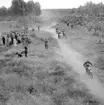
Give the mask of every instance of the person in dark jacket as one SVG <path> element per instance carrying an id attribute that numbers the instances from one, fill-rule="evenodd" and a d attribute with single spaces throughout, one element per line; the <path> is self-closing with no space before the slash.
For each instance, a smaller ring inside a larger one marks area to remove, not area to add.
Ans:
<path id="1" fill-rule="evenodd" d="M 91 68 L 93 65 L 90 61 L 86 60 L 86 61 L 83 65 L 85 68 L 87 73 L 87 71 L 88 69 L 91 73 Z"/>
<path id="2" fill-rule="evenodd" d="M 6 41 L 4 36 L 2 36 L 2 41 L 3 45 L 5 45 L 5 41 Z"/>
<path id="3" fill-rule="evenodd" d="M 63 37 L 66 37 L 65 31 L 63 29 L 62 34 L 63 32 Z"/>
<path id="4" fill-rule="evenodd" d="M 27 57 L 28 51 L 28 47 L 26 46 L 24 46 L 24 49 L 25 57 Z"/>
<path id="5" fill-rule="evenodd" d="M 45 49 L 48 50 L 48 40 L 46 39 L 44 40 L 45 44 Z"/>
<path id="6" fill-rule="evenodd" d="M 57 27 L 56 29 L 56 33 L 60 32 L 59 31 Z"/>
<path id="7" fill-rule="evenodd" d="M 73 24 L 71 24 L 71 28 L 73 29 Z"/>
<path id="8" fill-rule="evenodd" d="M 61 37 L 61 34 L 60 36 L 61 32 L 58 32 L 58 39 L 62 38 Z"/>
<path id="9" fill-rule="evenodd" d="M 10 45 L 13 45 L 14 43 L 13 33 L 11 32 L 10 31 L 10 36 L 11 42 L 10 40 Z"/>

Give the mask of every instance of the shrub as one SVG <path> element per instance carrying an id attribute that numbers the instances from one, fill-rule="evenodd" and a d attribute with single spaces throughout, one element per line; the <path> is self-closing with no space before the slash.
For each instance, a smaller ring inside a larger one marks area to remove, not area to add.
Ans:
<path id="1" fill-rule="evenodd" d="M 100 103 L 98 99 L 94 98 L 90 95 L 88 95 L 84 98 L 83 102 L 84 104 L 93 105 L 100 105 Z"/>
<path id="2" fill-rule="evenodd" d="M 76 98 L 80 97 L 82 98 L 86 96 L 86 93 L 84 91 L 76 90 L 72 89 L 74 90 L 68 89 L 67 92 L 68 96 L 71 98 L 78 99 Z"/>
<path id="3" fill-rule="evenodd" d="M 27 77 L 30 77 L 31 78 L 33 74 L 33 72 L 32 68 L 28 67 L 28 65 L 27 65 L 22 61 L 11 61 L 13 62 L 9 62 L 7 65 L 7 66 L 9 70 L 5 69 L 7 70 L 5 70 L 7 74 L 8 73 L 12 72 L 13 74 L 13 72 L 19 74 L 17 75 L 23 76 L 23 75 Z"/>
<path id="4" fill-rule="evenodd" d="M 58 71 L 57 71 L 50 73 L 50 75 L 57 76 L 64 76 L 65 75 L 64 71 L 60 71 L 62 70 Z"/>
<path id="5" fill-rule="evenodd" d="M 61 95 L 56 93 L 52 98 L 52 99 L 55 104 L 56 105 L 63 105 L 64 101 L 65 100 L 67 96 L 65 94 L 61 94 Z"/>
<path id="6" fill-rule="evenodd" d="M 34 75 L 37 79 L 42 80 L 43 80 L 50 75 L 48 73 L 47 71 L 38 71 L 34 73 Z"/>
<path id="7" fill-rule="evenodd" d="M 11 59 L 5 59 L 7 58 L 4 59 L 0 59 L 0 68 L 2 72 L 3 67 L 6 67 L 8 62 L 11 62 Z"/>
<path id="8" fill-rule="evenodd" d="M 4 73 L 8 74 L 11 73 L 15 73 L 21 76 L 25 76 L 29 78 L 32 78 L 34 72 L 33 68 L 32 68 L 27 65 L 22 61 L 20 60 L 21 61 L 16 61 L 12 59 L 7 58 L 9 59 L 7 59 L 6 57 L 5 59 L 1 59 L 0 62 L 0 70 L 1 74 Z"/>
<path id="9" fill-rule="evenodd" d="M 0 89 L 0 102 L 5 103 L 9 100 L 10 94 L 10 92 L 4 88 L 2 86 Z"/>
<path id="10" fill-rule="evenodd" d="M 96 66 L 97 67 L 102 70 L 104 70 L 104 60 L 103 56 L 101 56 L 97 59 Z"/>

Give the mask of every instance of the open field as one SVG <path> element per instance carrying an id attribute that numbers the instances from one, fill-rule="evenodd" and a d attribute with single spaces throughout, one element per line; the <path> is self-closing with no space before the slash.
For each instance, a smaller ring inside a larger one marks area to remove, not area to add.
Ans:
<path id="1" fill-rule="evenodd" d="M 62 56 L 56 52 L 59 47 L 57 40 L 53 37 L 53 33 L 46 31 L 48 30 L 47 26 L 51 28 L 53 24 L 47 24 L 46 22 L 46 28 L 44 23 L 41 27 L 40 31 L 36 30 L 37 31 L 33 32 L 30 30 L 28 31 L 28 35 L 32 42 L 29 46 L 29 51 L 28 56 L 26 59 L 25 57 L 19 58 L 17 56 L 13 56 L 13 52 L 23 49 L 21 45 L 19 45 L 16 47 L 12 47 L 8 48 L 1 45 L 0 46 L 0 105 L 104 105 L 102 101 L 102 100 L 95 95 L 91 94 L 90 90 L 88 88 L 84 83 L 80 81 L 80 74 L 73 70 L 74 69 L 72 65 L 65 62 Z M 99 69 L 101 67 L 100 64 L 104 61 L 100 59 L 99 58 L 99 62 L 97 62 L 99 56 L 103 56 L 103 52 L 99 53 L 99 50 L 104 50 L 100 48 L 102 48 L 103 44 L 98 44 L 96 40 L 97 38 L 91 36 L 91 32 L 88 32 L 86 28 L 77 26 L 73 29 L 72 29 L 61 23 L 59 23 L 60 30 L 64 28 L 67 36 L 67 38 L 63 40 L 72 48 L 77 52 L 79 53 L 89 60 L 92 61 L 95 66 L 96 70 L 92 70 L 98 78 L 102 83 L 103 84 L 103 80 L 104 72 Z M 7 32 L 14 29 L 16 28 L 10 28 L 10 26 L 11 22 L 9 21 L 7 22 L 0 22 L 0 28 L 1 32 Z M 46 39 L 44 38 L 49 39 L 49 49 L 45 51 L 44 43 L 41 39 Z M 29 23 L 29 28 L 33 27 L 37 27 L 36 25 L 30 24 Z M 15 26 L 15 21 L 11 24 Z M 70 60 L 70 56 L 68 59 Z M 77 67 L 76 65 L 75 63 L 75 67 Z M 99 64 L 99 68 L 98 67 Z"/>

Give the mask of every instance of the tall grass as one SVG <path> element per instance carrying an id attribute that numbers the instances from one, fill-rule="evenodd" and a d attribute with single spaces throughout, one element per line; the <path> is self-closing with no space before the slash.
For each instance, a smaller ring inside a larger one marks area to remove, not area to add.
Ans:
<path id="1" fill-rule="evenodd" d="M 7 59 L 1 59 L 0 62 L 0 100 L 2 103 L 6 103 L 8 102 L 12 103 L 13 101 L 13 95 L 15 99 L 16 97 L 17 99 L 16 95 L 14 96 L 13 94 L 20 94 L 26 97 L 30 95 L 30 96 L 34 96 L 34 98 L 38 98 L 40 100 L 36 102 L 42 101 L 41 99 L 41 95 L 44 95 L 50 98 L 53 103 L 52 105 L 87 105 L 88 102 L 88 105 L 100 105 L 98 100 L 97 100 L 89 94 L 87 89 L 83 86 L 80 87 L 80 89 L 78 88 L 80 83 L 78 85 L 78 81 L 76 81 L 74 75 L 68 75 L 68 72 L 72 72 L 71 68 L 64 64 L 57 61 L 53 61 L 49 63 L 45 64 L 41 64 L 37 66 L 35 66 L 29 67 L 25 60 L 25 62 L 21 60 Z M 25 105 L 22 103 L 20 101 L 20 99 L 18 99 L 21 105 Z M 29 97 L 29 100 L 33 100 L 32 99 L 33 98 Z M 33 105 L 34 105 L 35 101 L 33 101 L 32 104 Z M 16 100 L 14 100 L 14 103 L 16 103 Z M 26 100 L 24 100 L 24 104 L 26 102 Z M 75 84 L 77 88 L 74 87 Z M 11 102 L 9 101 L 12 100 Z M 53 63 L 54 62 L 56 63 Z"/>

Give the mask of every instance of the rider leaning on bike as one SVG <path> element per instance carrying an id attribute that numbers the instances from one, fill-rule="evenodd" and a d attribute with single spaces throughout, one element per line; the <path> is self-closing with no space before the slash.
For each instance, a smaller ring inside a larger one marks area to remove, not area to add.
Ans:
<path id="1" fill-rule="evenodd" d="M 86 60 L 86 61 L 83 65 L 85 68 L 87 73 L 87 69 L 88 70 L 91 72 L 92 63 L 90 61 Z"/>

